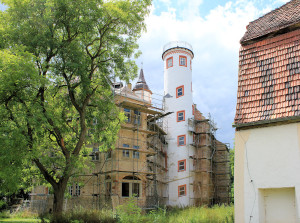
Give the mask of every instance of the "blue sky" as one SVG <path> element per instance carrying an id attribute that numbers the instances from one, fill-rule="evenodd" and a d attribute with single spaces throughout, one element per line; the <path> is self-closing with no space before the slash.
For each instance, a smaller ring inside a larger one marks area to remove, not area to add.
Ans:
<path id="1" fill-rule="evenodd" d="M 171 41 L 181 40 L 189 42 L 193 47 L 194 54 L 193 67 L 193 92 L 194 102 L 199 110 L 206 116 L 210 113 L 218 127 L 217 138 L 223 142 L 229 143 L 233 147 L 235 130 L 232 127 L 235 113 L 238 71 L 238 55 L 240 46 L 239 42 L 246 30 L 248 23 L 258 18 L 268 12 L 286 3 L 288 0 L 180 0 L 153 0 L 153 4 L 150 16 L 146 19 L 147 27 L 147 31 L 139 41 L 141 50 L 143 54 L 136 64 L 140 65 L 143 61 L 143 67 L 146 80 L 152 91 L 163 94 L 163 63 L 161 59 L 162 49 L 165 44 Z"/>
<path id="2" fill-rule="evenodd" d="M 235 113 L 238 71 L 238 53 L 240 45 L 239 42 L 246 30 L 247 24 L 255 19 L 287 2 L 287 0 L 180 0 L 153 0 L 153 4 L 151 10 L 151 14 L 146 18 L 147 28 L 147 32 L 144 33 L 139 41 L 142 56 L 137 60 L 137 64 L 141 67 L 142 62 L 146 80 L 153 93 L 163 94 L 163 63 L 161 59 L 162 49 L 165 44 L 171 41 L 175 41 L 180 40 L 189 42 L 193 47 L 194 54 L 193 67 L 193 90 L 194 102 L 199 110 L 206 116 L 210 113 L 218 127 L 217 138 L 223 142 L 230 143 L 232 148 L 234 141 L 234 130 L 232 127 Z M 0 9 L 4 10 L 4 6 L 0 4 Z"/>

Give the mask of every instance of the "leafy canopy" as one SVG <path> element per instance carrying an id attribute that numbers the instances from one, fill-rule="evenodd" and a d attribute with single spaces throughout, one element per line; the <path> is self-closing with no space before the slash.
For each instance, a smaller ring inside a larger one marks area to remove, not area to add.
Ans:
<path id="1" fill-rule="evenodd" d="M 113 147 L 123 117 L 114 103 L 111 82 L 117 78 L 127 81 L 135 76 L 137 72 L 137 68 L 132 58 L 139 55 L 136 42 L 145 28 L 144 19 L 149 12 L 150 0 L 19 0 L 1 0 L 8 8 L 4 12 L 0 11 L 0 164 L 0 190 L 16 190 L 25 176 L 40 176 L 51 184 L 55 190 L 61 186 L 65 187 L 68 180 L 71 176 L 79 173 L 86 158 L 84 154 L 91 151 L 91 147 L 98 147 L 103 151 Z M 93 125 L 96 119 L 98 124 Z"/>

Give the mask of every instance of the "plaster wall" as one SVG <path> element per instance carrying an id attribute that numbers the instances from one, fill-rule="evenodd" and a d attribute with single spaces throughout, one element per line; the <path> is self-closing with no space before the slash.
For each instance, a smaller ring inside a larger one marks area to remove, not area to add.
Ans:
<path id="1" fill-rule="evenodd" d="M 236 131 L 235 170 L 235 218 L 236 222 L 268 222 L 265 216 L 266 209 L 269 211 L 281 203 L 294 204 L 295 210 L 295 220 L 290 222 L 300 222 L 299 210 L 300 194 L 300 179 L 299 175 L 300 169 L 300 148 L 299 144 L 300 136 L 300 123 L 290 124 Z M 281 212 L 275 212 L 271 214 L 280 220 L 280 215 L 286 214 L 291 215 L 293 214 L 283 213 L 285 209 L 281 209 Z M 287 189 L 294 190 L 294 195 L 283 195 Z M 266 192 L 269 196 L 268 200 L 266 200 Z M 294 202 L 292 198 L 294 196 Z"/>
<path id="2" fill-rule="evenodd" d="M 172 97 L 165 97 L 165 112 L 174 112 L 165 118 L 168 124 L 168 138 L 167 136 L 168 146 L 167 152 L 168 158 L 168 173 L 169 201 L 168 205 L 175 206 L 184 206 L 193 205 L 193 191 L 192 182 L 193 182 L 191 169 L 192 165 L 191 159 L 189 158 L 192 154 L 193 149 L 190 145 L 192 142 L 192 136 L 188 129 L 188 119 L 193 117 L 192 110 L 193 101 L 192 94 L 192 72 L 191 65 L 192 55 L 189 51 L 182 48 L 174 48 L 165 52 L 163 57 L 164 63 L 164 95 L 168 94 Z M 184 121 L 177 122 L 177 111 L 185 111 L 185 117 Z M 186 162 L 186 167 L 185 171 L 178 171 L 178 161 L 185 160 Z M 178 187 L 185 184 L 186 188 L 186 196 L 179 196 L 178 191 Z M 184 95 L 180 97 L 176 97 L 176 88 L 181 86 L 184 86 Z M 186 142 L 184 146 L 178 146 L 178 136 L 185 135 L 186 139 Z M 187 66 L 179 66 L 179 56 L 186 56 L 187 60 Z M 168 68 L 166 61 L 172 57 L 173 59 L 173 66 Z"/>

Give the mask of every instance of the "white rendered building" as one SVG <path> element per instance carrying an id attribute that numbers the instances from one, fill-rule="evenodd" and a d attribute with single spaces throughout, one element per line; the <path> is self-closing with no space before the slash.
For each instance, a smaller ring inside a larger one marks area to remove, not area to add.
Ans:
<path id="1" fill-rule="evenodd" d="M 192 205 L 193 204 L 190 198 L 193 197 L 193 192 L 191 182 L 193 182 L 191 171 L 192 166 L 189 157 L 193 155 L 192 147 L 190 143 L 192 139 L 192 135 L 188 131 L 188 119 L 193 117 L 192 79 L 192 60 L 194 56 L 191 45 L 185 42 L 172 42 L 164 46 L 162 57 L 164 64 L 164 83 L 165 105 L 165 112 L 174 112 L 167 117 L 168 129 L 168 148 L 167 152 L 168 158 L 169 194 L 169 205 L 184 206 Z"/>

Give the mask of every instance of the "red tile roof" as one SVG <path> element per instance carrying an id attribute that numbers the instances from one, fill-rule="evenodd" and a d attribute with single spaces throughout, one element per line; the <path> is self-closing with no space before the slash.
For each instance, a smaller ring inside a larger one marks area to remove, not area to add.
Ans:
<path id="1" fill-rule="evenodd" d="M 235 121 L 235 125 L 250 123 L 255 123 L 259 121 L 280 119 L 300 116 L 300 29 L 278 35 L 272 38 L 268 38 L 251 44 L 242 46 L 240 50 L 239 61 L 239 74 L 237 98 L 237 103 Z"/>
<path id="2" fill-rule="evenodd" d="M 243 44 L 244 43 L 250 40 L 252 40 L 282 29 L 300 22 L 300 0 L 292 0 L 279 8 L 275 10 L 274 10 L 252 22 L 251 21 L 247 27 L 247 30 L 240 42 Z"/>

